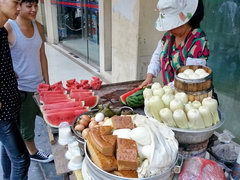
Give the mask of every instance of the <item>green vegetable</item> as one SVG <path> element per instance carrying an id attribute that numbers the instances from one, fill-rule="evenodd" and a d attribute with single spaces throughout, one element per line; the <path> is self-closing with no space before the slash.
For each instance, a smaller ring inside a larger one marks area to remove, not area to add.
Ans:
<path id="1" fill-rule="evenodd" d="M 105 117 L 111 117 L 117 114 L 112 110 L 110 108 L 110 104 L 108 104 L 99 112 L 102 112 L 103 113 Z"/>
<path id="2" fill-rule="evenodd" d="M 150 112 L 153 117 L 161 122 L 161 119 L 159 114 L 160 110 L 164 108 L 164 104 L 161 98 L 162 97 L 156 96 L 152 96 L 149 100 L 148 105 L 149 105 L 148 109 L 149 107 Z"/>
<path id="3" fill-rule="evenodd" d="M 150 99 L 153 95 L 153 93 L 151 89 L 147 88 L 145 88 L 143 92 L 144 99 Z"/>

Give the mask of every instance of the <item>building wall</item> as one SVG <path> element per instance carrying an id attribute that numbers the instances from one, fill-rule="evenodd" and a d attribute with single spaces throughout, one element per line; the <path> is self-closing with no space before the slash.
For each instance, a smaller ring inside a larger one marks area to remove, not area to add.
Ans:
<path id="1" fill-rule="evenodd" d="M 117 82 L 122 81 L 133 80 L 137 78 L 137 73 L 138 49 L 139 25 L 139 14 L 140 4 L 139 0 L 130 0 L 132 1 L 124 0 L 113 0 L 112 3 L 112 82 Z"/>
<path id="2" fill-rule="evenodd" d="M 154 10 L 156 6 L 157 0 L 113 0 L 112 3 L 112 78 L 111 82 L 118 82 L 131 80 L 142 79 L 145 77 L 148 63 L 160 37 L 161 37 L 160 33 L 155 30 L 155 21 L 158 15 L 158 12 Z"/>
<path id="3" fill-rule="evenodd" d="M 152 0 L 148 1 L 144 0 L 140 0 L 141 6 L 142 7 L 140 10 L 139 17 L 140 15 L 139 22 L 139 31 L 138 52 L 138 58 L 137 75 L 137 79 L 144 79 L 146 76 L 147 71 L 147 67 L 150 61 L 152 54 L 156 48 L 158 41 L 162 38 L 163 34 L 155 29 L 155 22 L 158 17 L 159 13 L 156 10 L 156 5 L 158 0 Z M 156 81 L 160 81 L 161 77 L 160 75 L 154 80 Z"/>

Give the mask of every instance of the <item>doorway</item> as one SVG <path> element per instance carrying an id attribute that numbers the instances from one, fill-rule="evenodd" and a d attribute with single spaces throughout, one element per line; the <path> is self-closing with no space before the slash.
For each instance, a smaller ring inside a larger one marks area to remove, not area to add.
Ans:
<path id="1" fill-rule="evenodd" d="M 99 21 L 98 0 L 77 0 L 65 1 L 67 0 L 62 1 L 57 1 L 51 2 L 57 5 L 57 13 L 58 27 L 59 41 L 61 45 L 65 47 L 69 50 L 74 54 L 81 57 L 85 62 L 93 66 L 99 70 L 99 29 L 98 27 Z"/>

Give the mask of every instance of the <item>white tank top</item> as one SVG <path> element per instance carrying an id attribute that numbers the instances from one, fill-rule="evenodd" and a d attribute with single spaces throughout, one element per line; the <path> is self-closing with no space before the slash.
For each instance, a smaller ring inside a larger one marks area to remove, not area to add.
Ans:
<path id="1" fill-rule="evenodd" d="M 16 21 L 12 20 L 8 20 L 8 21 L 11 26 L 13 30 L 13 33 L 15 37 L 15 41 L 11 47 L 10 46 L 14 70 L 18 77 L 17 79 L 18 81 L 18 86 L 19 90 L 30 92 L 36 92 L 37 87 L 39 83 L 43 82 L 43 79 L 40 58 L 40 49 L 42 44 L 42 40 L 40 35 L 35 21 L 31 21 L 34 27 L 34 35 L 30 38 L 26 37 L 22 32 Z"/>

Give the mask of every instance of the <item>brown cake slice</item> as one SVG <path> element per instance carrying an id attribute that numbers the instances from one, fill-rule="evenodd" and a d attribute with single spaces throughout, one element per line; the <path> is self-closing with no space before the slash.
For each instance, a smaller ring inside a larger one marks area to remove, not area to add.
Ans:
<path id="1" fill-rule="evenodd" d="M 91 134 L 89 133 L 87 137 L 87 147 L 91 157 L 92 161 L 100 168 L 105 171 L 110 172 L 116 170 L 117 170 L 117 162 L 115 157 L 113 156 L 106 156 L 99 151 L 97 149 L 95 146 L 93 141 L 92 140 Z"/>
<path id="2" fill-rule="evenodd" d="M 113 116 L 112 119 L 113 129 L 132 129 L 134 128 L 134 124 L 133 124 L 131 116 Z"/>
<path id="3" fill-rule="evenodd" d="M 116 156 L 118 168 L 119 171 L 126 170 L 135 170 L 138 168 L 138 164 L 137 155 L 138 155 L 137 150 L 137 145 L 135 141 L 128 139 L 118 138 L 117 141 L 117 151 Z"/>
<path id="4" fill-rule="evenodd" d="M 89 133 L 91 135 L 92 141 L 93 142 L 96 149 L 106 156 L 113 156 L 115 151 L 116 143 L 117 136 L 111 135 L 106 135 L 112 133 L 110 131 L 106 131 L 106 130 L 103 125 L 102 127 L 92 128 Z"/>

